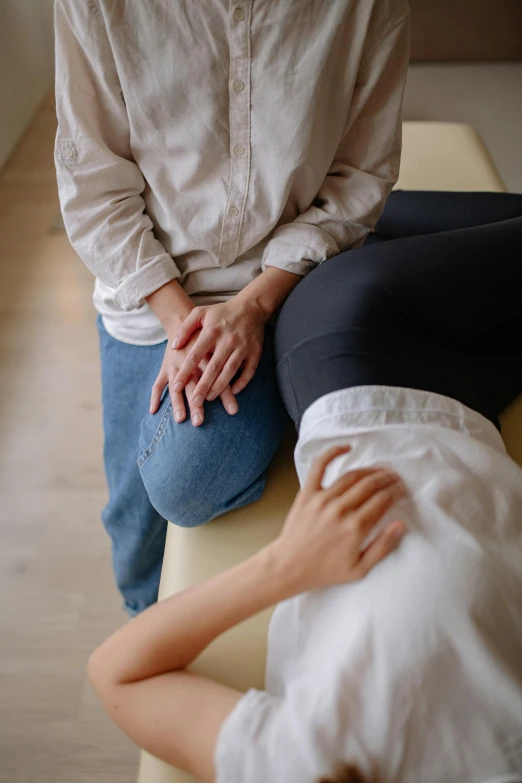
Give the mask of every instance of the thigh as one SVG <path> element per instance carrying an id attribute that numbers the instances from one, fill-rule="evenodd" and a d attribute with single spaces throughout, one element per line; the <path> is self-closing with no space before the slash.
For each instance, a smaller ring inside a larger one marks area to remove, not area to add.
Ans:
<path id="1" fill-rule="evenodd" d="M 395 240 L 348 251 L 326 261 L 309 274 L 292 293 L 284 306 L 279 320 L 276 341 L 277 360 L 299 342 L 322 330 L 352 327 L 359 316 L 367 320 L 370 312 L 376 327 L 389 328 L 390 311 L 396 314 L 396 319 L 450 344 L 464 344 L 469 340 L 493 330 L 501 330 L 501 325 L 521 318 L 520 295 L 522 288 L 522 217 L 496 224 L 424 236 Z"/>
<path id="2" fill-rule="evenodd" d="M 238 396 L 239 411 L 235 416 L 230 416 L 224 409 L 220 399 L 205 404 L 205 421 L 201 427 L 194 427 L 188 419 L 180 424 L 174 421 L 169 395 L 165 395 L 158 413 L 153 416 L 148 415 L 142 420 L 139 463 L 142 476 L 154 506 L 171 521 L 182 526 L 196 526 L 230 510 L 257 500 L 262 494 L 266 479 L 266 470 L 280 442 L 289 420 L 276 384 L 273 345 L 273 327 L 267 327 L 263 354 L 254 378 Z"/>
<path id="3" fill-rule="evenodd" d="M 276 344 L 279 379 L 286 404 L 297 418 L 315 398 L 335 389 L 368 383 L 422 388 L 457 398 L 495 421 L 499 386 L 503 386 L 501 397 L 513 397 L 516 382 L 507 389 L 497 374 L 489 376 L 484 363 L 498 356 L 520 356 L 522 265 L 519 261 L 522 244 L 522 217 L 495 224 L 385 242 L 347 252 L 325 262 L 302 282 L 287 301 L 279 320 Z"/>
<path id="4" fill-rule="evenodd" d="M 522 216 L 522 194 L 496 193 L 441 192 L 435 191 L 394 191 L 388 199 L 384 210 L 376 228 L 376 235 L 369 235 L 373 239 L 387 240 L 476 227 L 508 220 Z"/>

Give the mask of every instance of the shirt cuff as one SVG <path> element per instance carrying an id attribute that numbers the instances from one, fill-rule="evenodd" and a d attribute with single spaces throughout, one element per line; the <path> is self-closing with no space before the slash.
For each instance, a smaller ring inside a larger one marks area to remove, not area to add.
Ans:
<path id="1" fill-rule="evenodd" d="M 123 278 L 118 286 L 114 291 L 113 301 L 124 311 L 131 311 L 143 304 L 145 297 L 149 295 L 173 279 L 177 279 L 182 275 L 171 257 L 166 254 L 154 259 L 133 273 Z"/>
<path id="2" fill-rule="evenodd" d="M 304 223 L 294 222 L 277 228 L 265 249 L 262 262 L 262 270 L 269 266 L 274 266 L 298 274 L 305 275 L 320 263 L 340 252 L 337 242 L 331 235 L 319 227 Z"/>

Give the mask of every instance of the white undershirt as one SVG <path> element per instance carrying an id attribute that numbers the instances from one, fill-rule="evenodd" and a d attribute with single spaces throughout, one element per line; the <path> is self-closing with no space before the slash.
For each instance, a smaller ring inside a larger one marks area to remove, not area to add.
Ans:
<path id="1" fill-rule="evenodd" d="M 310 592 L 278 605 L 270 625 L 266 691 L 248 690 L 222 728 L 216 752 L 217 783 L 313 783 L 334 769 L 336 762 L 357 762 L 363 774 L 373 774 L 382 783 L 515 783 L 522 780 L 522 470 L 511 460 L 495 427 L 479 414 L 445 396 L 414 390 L 372 386 L 343 390 L 320 398 L 305 412 L 295 453 L 296 467 L 302 484 L 312 461 L 327 448 L 338 443 L 351 443 L 352 451 L 334 461 L 324 481 L 328 485 L 349 469 L 378 464 L 392 467 L 400 473 L 410 493 L 382 520 L 404 519 L 409 531 L 398 550 L 372 571 L 362 582 Z"/>

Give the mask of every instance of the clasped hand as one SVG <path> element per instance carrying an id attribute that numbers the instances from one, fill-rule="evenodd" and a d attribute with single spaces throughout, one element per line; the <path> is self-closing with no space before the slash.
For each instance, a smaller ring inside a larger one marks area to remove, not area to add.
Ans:
<path id="1" fill-rule="evenodd" d="M 195 307 L 174 335 L 169 335 L 164 361 L 152 390 L 150 411 L 154 413 L 158 410 L 162 392 L 168 383 L 175 421 L 182 422 L 187 417 L 183 392 L 185 392 L 194 426 L 202 425 L 204 418 L 203 402 L 214 400 L 219 396 L 225 408 L 230 415 L 237 413 L 238 405 L 235 395 L 244 389 L 254 376 L 262 353 L 265 326 L 269 316 L 254 303 L 240 301 L 238 297 L 225 303 Z M 231 389 L 230 383 L 235 378 Z"/>

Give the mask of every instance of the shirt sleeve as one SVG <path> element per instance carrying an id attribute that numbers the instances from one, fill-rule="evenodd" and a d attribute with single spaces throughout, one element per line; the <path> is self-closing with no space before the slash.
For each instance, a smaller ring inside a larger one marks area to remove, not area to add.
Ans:
<path id="1" fill-rule="evenodd" d="M 343 740 L 343 731 L 332 731 L 332 721 L 338 718 L 334 709 L 326 718 L 322 692 L 309 687 L 309 683 L 296 689 L 284 698 L 275 697 L 265 691 L 250 689 L 242 698 L 223 724 L 216 745 L 215 757 L 216 783 L 288 783 L 293 780 L 302 783 L 315 783 L 323 776 L 332 773 L 336 762 L 347 761 L 346 752 L 350 753 L 351 761 L 360 763 L 363 758 L 355 742 L 352 747 Z"/>
<path id="2" fill-rule="evenodd" d="M 265 249 L 262 267 L 274 266 L 303 275 L 328 258 L 348 249 L 361 245 L 379 218 L 387 198 L 398 178 L 402 141 L 402 106 L 409 59 L 409 9 L 406 5 L 403 12 L 382 28 L 377 42 L 369 41 L 361 63 L 343 137 L 326 178 L 310 208 L 290 223 L 278 227 Z"/>
<path id="3" fill-rule="evenodd" d="M 144 297 L 181 275 L 172 258 L 154 235 L 152 222 L 146 211 L 144 199 L 145 180 L 131 153 L 129 120 L 102 12 L 95 0 L 80 2 L 58 0 L 55 5 L 56 77 L 56 104 L 58 120 L 55 154 L 59 196 L 65 225 L 71 244 L 92 273 L 114 291 L 114 301 L 124 310 L 133 310 L 142 304 Z"/>

